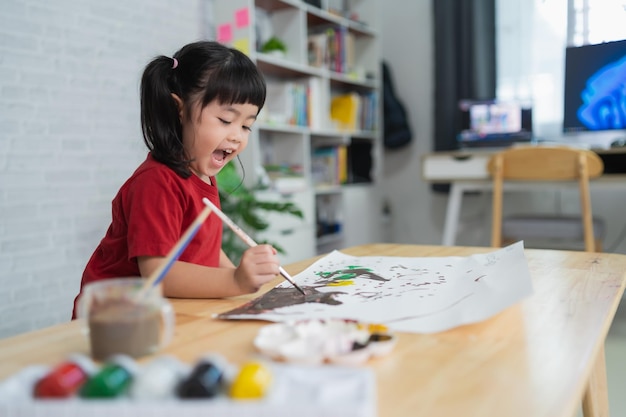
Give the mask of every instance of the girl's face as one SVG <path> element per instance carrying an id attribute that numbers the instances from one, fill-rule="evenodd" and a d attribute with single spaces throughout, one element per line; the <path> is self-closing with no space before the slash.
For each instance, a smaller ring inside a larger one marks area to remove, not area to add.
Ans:
<path id="1" fill-rule="evenodd" d="M 222 104 L 215 100 L 200 110 L 197 106 L 193 108 L 190 117 L 183 117 L 183 145 L 191 161 L 190 168 L 206 182 L 208 177 L 216 175 L 226 164 L 246 148 L 251 128 L 256 119 L 258 107 L 249 103 L 243 104 Z"/>

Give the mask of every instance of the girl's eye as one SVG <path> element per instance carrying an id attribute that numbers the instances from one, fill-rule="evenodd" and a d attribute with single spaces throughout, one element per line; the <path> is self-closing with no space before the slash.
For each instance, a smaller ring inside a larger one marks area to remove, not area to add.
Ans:
<path id="1" fill-rule="evenodd" d="M 229 125 L 233 123 L 232 122 L 218 117 L 218 121 L 219 119 L 221 123 L 225 125 Z M 251 126 L 248 126 L 244 125 L 242 126 L 243 130 L 250 132 L 252 130 Z"/>

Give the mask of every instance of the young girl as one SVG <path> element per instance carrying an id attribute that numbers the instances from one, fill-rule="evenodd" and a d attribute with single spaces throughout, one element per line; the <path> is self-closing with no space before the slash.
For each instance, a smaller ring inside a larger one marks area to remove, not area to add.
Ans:
<path id="1" fill-rule="evenodd" d="M 201 198 L 206 197 L 219 207 L 219 197 L 215 175 L 230 161 L 246 148 L 251 128 L 265 102 L 266 88 L 264 79 L 252 61 L 245 54 L 215 42 L 203 41 L 186 45 L 171 57 L 159 56 L 146 65 L 141 82 L 141 119 L 144 141 L 149 150 L 147 158 L 122 186 L 112 203 L 112 222 L 106 234 L 88 262 L 82 277 L 81 287 L 90 282 L 115 277 L 149 276 L 159 265 L 204 207 Z M 246 250 L 238 266 L 234 265 L 221 249 L 222 221 L 215 215 L 211 214 L 161 282 L 164 296 L 187 298 L 219 298 L 255 292 L 279 273 L 279 262 L 274 249 L 268 245 L 260 245 Z"/>

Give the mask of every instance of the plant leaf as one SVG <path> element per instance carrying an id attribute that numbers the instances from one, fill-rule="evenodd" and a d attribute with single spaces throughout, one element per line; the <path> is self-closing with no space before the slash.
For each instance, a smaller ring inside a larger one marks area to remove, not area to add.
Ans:
<path id="1" fill-rule="evenodd" d="M 258 200 L 253 190 L 246 187 L 241 178 L 234 163 L 230 160 L 217 175 L 221 206 L 222 211 L 236 224 L 251 235 L 267 229 L 270 225 L 265 219 L 264 212 L 271 212 L 284 213 L 298 217 L 303 219 L 303 213 L 293 202 L 284 203 Z M 235 264 L 239 263 L 241 256 L 248 247 L 226 225 L 223 229 L 222 248 L 226 254 Z M 271 244 L 279 253 L 286 253 L 284 249 L 274 242 L 264 241 L 263 243 Z"/>

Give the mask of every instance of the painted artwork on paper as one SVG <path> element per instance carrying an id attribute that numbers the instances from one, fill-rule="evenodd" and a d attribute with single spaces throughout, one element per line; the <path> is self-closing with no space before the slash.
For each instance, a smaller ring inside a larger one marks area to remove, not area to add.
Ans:
<path id="1" fill-rule="evenodd" d="M 468 257 L 395 257 L 375 256 L 357 257 L 334 251 L 320 259 L 293 279 L 305 290 L 305 297 L 287 282 L 283 282 L 265 294 L 239 307 L 216 316 L 223 319 L 258 319 L 272 321 L 285 321 L 318 318 L 338 318 L 386 324 L 391 330 L 424 333 L 441 331 L 464 324 L 480 321 L 492 316 L 532 293 L 530 275 L 523 250 L 523 242 L 518 243 L 489 253 L 473 255 Z"/>

